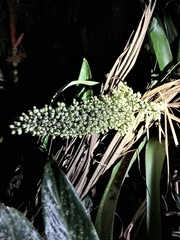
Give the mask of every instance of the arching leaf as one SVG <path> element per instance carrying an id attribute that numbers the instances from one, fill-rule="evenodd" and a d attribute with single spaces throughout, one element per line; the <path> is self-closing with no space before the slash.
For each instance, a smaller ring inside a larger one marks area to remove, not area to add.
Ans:
<path id="1" fill-rule="evenodd" d="M 114 222 L 114 217 L 116 209 L 117 203 L 121 189 L 121 188 L 128 173 L 139 154 L 143 148 L 147 140 L 146 136 L 140 144 L 137 150 L 133 155 L 133 156 L 129 158 L 129 155 L 125 156 L 117 163 L 113 169 L 110 179 L 103 195 L 98 211 L 96 218 L 95 226 L 98 233 L 100 237 L 100 239 L 107 240 L 112 240 L 113 238 Z"/>
<path id="2" fill-rule="evenodd" d="M 160 206 L 160 183 L 161 173 L 165 157 L 165 145 L 164 140 L 161 144 L 156 137 L 154 137 L 149 140 L 146 147 L 145 158 L 146 181 L 147 191 L 146 190 L 147 209 L 147 228 L 148 240 L 161 239 L 162 239 L 161 227 Z"/>
<path id="3" fill-rule="evenodd" d="M 84 239 L 89 240 L 97 240 L 99 239 L 95 229 L 87 213 L 75 191 L 72 185 L 67 178 L 64 173 L 60 170 L 55 162 L 48 162 L 45 167 L 42 185 L 42 203 L 43 213 L 45 228 L 45 232 L 48 240 L 57 240 L 61 239 L 66 240 L 74 240 L 72 239 L 80 240 Z"/>
<path id="4" fill-rule="evenodd" d="M 174 24 L 171 17 L 167 12 L 163 11 L 163 16 L 162 14 L 164 28 L 166 33 L 166 35 L 170 44 L 172 43 L 177 36 L 178 34 Z"/>
<path id="5" fill-rule="evenodd" d="M 159 67 L 162 72 L 165 68 L 166 67 L 173 62 L 172 52 L 171 51 L 169 42 L 164 30 L 156 17 L 153 17 L 148 29 L 147 34 L 149 42 L 150 48 L 152 51 L 156 56 L 159 66 Z"/>
<path id="6" fill-rule="evenodd" d="M 83 60 L 83 61 L 80 72 L 78 79 L 78 81 L 82 81 L 86 80 L 84 81 L 92 80 L 92 76 L 90 68 L 88 62 L 84 57 Z M 78 87 L 77 90 L 76 97 L 80 98 L 78 99 L 86 100 L 90 98 L 92 95 L 93 97 L 93 90 L 91 89 L 86 89 L 86 87 Z"/>

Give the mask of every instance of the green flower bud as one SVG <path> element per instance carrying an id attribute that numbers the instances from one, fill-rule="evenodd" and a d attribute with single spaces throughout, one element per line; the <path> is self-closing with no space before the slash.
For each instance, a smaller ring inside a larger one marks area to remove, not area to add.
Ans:
<path id="1" fill-rule="evenodd" d="M 120 135 L 123 136 L 128 132 L 131 127 L 132 123 L 135 119 L 135 115 L 139 110 L 141 113 L 141 120 L 145 122 L 147 126 L 152 121 L 159 120 L 162 112 L 166 107 L 163 102 L 157 103 L 153 102 L 141 101 L 141 93 L 133 93 L 132 89 L 128 87 L 124 82 L 120 82 L 119 86 L 108 95 L 101 95 L 99 98 L 95 96 L 86 101 L 79 102 L 74 99 L 72 104 L 68 107 L 63 102 L 57 103 L 57 107 L 55 109 L 51 106 L 45 105 L 44 108 L 40 109 L 33 107 L 33 111 L 29 110 L 27 114 L 23 113 L 19 118 L 20 122 L 16 121 L 10 126 L 14 135 L 16 133 L 21 134 L 23 130 L 25 133 L 30 132 L 33 136 L 36 135 L 40 136 L 51 135 L 53 138 L 57 136 L 69 138 L 70 137 L 89 135 L 95 132 L 98 133 L 105 133 L 112 129 L 119 131 Z"/>
<path id="2" fill-rule="evenodd" d="M 22 134 L 22 129 L 20 128 L 18 129 L 17 130 L 17 134 L 20 135 Z"/>

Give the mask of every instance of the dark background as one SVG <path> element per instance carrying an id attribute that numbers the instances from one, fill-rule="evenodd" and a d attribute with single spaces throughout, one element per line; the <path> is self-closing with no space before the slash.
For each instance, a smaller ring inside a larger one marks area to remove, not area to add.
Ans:
<path id="1" fill-rule="evenodd" d="M 0 91 L 0 137 L 2 137 L 2 143 L 0 143 L 0 200 L 6 204 L 17 207 L 23 202 L 28 202 L 33 199 L 37 189 L 37 183 L 42 176 L 44 163 L 46 159 L 44 155 L 36 149 L 36 145 L 37 139 L 27 136 L 11 136 L 8 126 L 15 117 L 26 111 L 34 106 L 41 107 L 50 102 L 51 98 L 55 92 L 65 84 L 77 79 L 79 74 L 83 58 L 86 58 L 89 63 L 92 72 L 93 80 L 104 83 L 106 79 L 106 75 L 111 69 L 116 59 L 122 52 L 133 30 L 136 30 L 140 19 L 142 15 L 141 0 L 32 0 L 31 2 L 24 0 L 15 1 L 16 24 L 17 30 L 17 37 L 24 32 L 24 37 L 19 48 L 27 54 L 26 59 L 18 65 L 18 71 L 19 79 L 18 83 L 13 83 L 12 70 L 12 66 L 8 64 L 6 60 L 10 53 L 11 46 L 9 28 L 9 10 L 6 0 L 1 0 L 0 10 L 4 13 L 4 17 L 0 17 L 0 26 L 4 28 L 9 40 L 7 44 L 5 54 L 0 56 L 0 67 L 4 75 L 5 81 L 3 87 Z M 135 66 L 128 76 L 126 80 L 129 86 L 132 86 L 134 90 L 144 92 L 147 83 L 150 79 L 151 69 L 151 61 L 148 50 L 143 45 Z M 179 31 L 179 14 L 177 8 L 180 2 L 176 0 L 167 7 Z M 74 93 L 74 88 L 72 87 L 64 94 L 64 98 L 71 101 Z M 165 6 L 169 1 L 157 1 L 157 11 L 161 6 Z M 99 93 L 99 86 L 94 89 L 95 93 Z M 21 188 L 17 187 L 19 182 L 21 182 Z M 13 179 L 14 185 L 10 183 Z"/>

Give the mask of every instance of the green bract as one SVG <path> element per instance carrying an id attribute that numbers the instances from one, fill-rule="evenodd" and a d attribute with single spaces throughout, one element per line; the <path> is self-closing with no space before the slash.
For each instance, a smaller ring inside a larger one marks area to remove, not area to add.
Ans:
<path id="1" fill-rule="evenodd" d="M 63 138 L 76 137 L 81 137 L 84 135 L 90 135 L 93 133 L 105 133 L 111 129 L 117 130 L 122 137 L 127 133 L 135 119 L 136 113 L 141 110 L 142 114 L 142 121 L 149 122 L 153 120 L 159 120 L 162 112 L 165 107 L 162 101 L 160 103 L 141 101 L 141 93 L 133 93 L 133 90 L 121 81 L 117 89 L 113 90 L 110 95 L 102 95 L 98 97 L 93 97 L 88 100 L 79 102 L 74 99 L 72 105 L 68 106 L 62 102 L 57 104 L 57 108 L 52 108 L 52 106 L 45 105 L 43 109 L 38 109 L 35 107 L 27 112 L 27 114 L 23 113 L 10 127 L 12 130 L 12 134 L 30 133 L 34 136 L 43 136 L 50 135 L 54 137 L 59 136 Z"/>

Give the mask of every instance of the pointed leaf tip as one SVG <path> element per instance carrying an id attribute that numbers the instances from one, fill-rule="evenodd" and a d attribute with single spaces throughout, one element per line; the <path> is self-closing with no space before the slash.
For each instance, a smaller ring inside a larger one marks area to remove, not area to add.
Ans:
<path id="1" fill-rule="evenodd" d="M 48 162 L 45 167 L 42 185 L 42 202 L 43 214 L 45 226 L 45 232 L 48 239 L 61 239 L 65 240 L 76 239 L 98 240 L 99 239 L 95 229 L 90 219 L 77 194 L 72 185 L 63 172 L 58 167 L 57 163 L 53 162 Z"/>

